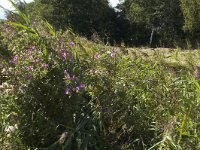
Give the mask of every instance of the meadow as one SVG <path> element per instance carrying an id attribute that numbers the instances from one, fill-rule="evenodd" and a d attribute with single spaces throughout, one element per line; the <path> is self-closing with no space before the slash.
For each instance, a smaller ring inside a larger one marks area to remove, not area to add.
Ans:
<path id="1" fill-rule="evenodd" d="M 55 31 L 53 27 L 46 21 L 40 19 L 32 21 L 24 14 L 18 10 L 25 23 L 7 21 L 3 21 L 0 26 L 0 58 L 1 62 L 0 109 L 0 149 L 11 150 L 34 150 L 38 149 L 59 150 L 75 149 L 88 150 L 128 150 L 152 150 L 156 149 L 165 150 L 200 150 L 200 71 L 199 66 L 200 50 L 182 50 L 178 47 L 174 49 L 164 48 L 137 48 L 115 47 L 106 45 L 101 42 L 93 42 L 74 34 L 70 28 L 65 31 Z"/>

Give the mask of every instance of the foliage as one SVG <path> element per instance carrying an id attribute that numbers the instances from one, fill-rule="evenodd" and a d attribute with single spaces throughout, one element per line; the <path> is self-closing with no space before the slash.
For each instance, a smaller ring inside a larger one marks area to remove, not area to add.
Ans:
<path id="1" fill-rule="evenodd" d="M 190 0 L 192 1 L 181 0 L 181 7 L 184 17 L 184 24 L 183 28 L 187 34 L 187 36 L 193 48 L 194 47 L 197 45 L 198 45 L 200 37 L 199 38 L 200 29 L 199 31 L 200 15 L 200 8 L 199 10 L 200 2 L 197 0 Z"/>
<path id="2" fill-rule="evenodd" d="M 151 32 L 156 32 L 155 38 L 155 40 L 153 36 L 153 42 L 159 44 L 159 40 L 162 44 L 173 46 L 173 41 L 176 41 L 182 36 L 183 32 L 182 30 L 183 18 L 180 6 L 180 4 L 179 0 L 168 0 L 170 1 L 154 0 L 149 1 L 147 0 L 139 0 L 141 1 L 135 0 L 125 0 L 125 2 L 121 5 L 121 9 L 123 10 L 130 21 L 138 24 L 141 26 L 143 25 L 144 28 L 147 28 L 151 30 L 146 36 L 150 37 Z"/>
<path id="3" fill-rule="evenodd" d="M 181 6 L 184 15 L 185 21 L 184 29 L 185 27 L 185 29 L 190 31 L 192 32 L 199 31 L 199 26 L 198 26 L 200 19 L 199 21 L 200 17 L 200 9 L 199 11 L 200 2 L 197 0 L 185 1 L 187 0 L 181 0 L 181 4 L 182 8 Z"/>
<path id="4" fill-rule="evenodd" d="M 58 149 L 152 149 L 156 148 L 165 149 L 197 149 L 199 145 L 199 92 L 199 85 L 197 80 L 186 71 L 180 71 L 178 74 L 171 72 L 168 66 L 163 65 L 160 55 L 155 56 L 154 62 L 147 58 L 145 59 L 136 53 L 129 55 L 125 49 L 115 48 L 89 42 L 85 39 L 77 36 L 69 29 L 64 32 L 55 30 L 48 22 L 41 20 L 35 20 L 32 22 L 24 13 L 20 12 L 24 17 L 22 17 L 24 23 L 6 21 L 0 27 L 3 46 L 3 49 L 9 53 L 9 57 L 1 58 L 3 60 L 1 72 L 4 78 L 1 88 L 1 112 L 0 116 L 1 138 L 0 148 L 8 147 L 11 149 L 39 149 L 46 148 L 55 150 Z"/>
<path id="5" fill-rule="evenodd" d="M 37 16 L 44 18 L 50 22 L 56 29 L 66 29 L 66 26 L 71 26 L 72 29 L 77 33 L 85 36 L 89 38 L 91 38 L 93 34 L 98 34 L 102 39 L 104 38 L 107 40 L 115 37 L 113 35 L 116 30 L 114 32 L 113 29 L 115 29 L 116 15 L 113 8 L 110 7 L 107 0 L 101 0 L 97 1 L 89 0 L 81 1 L 83 0 L 73 0 L 75 1 L 67 0 L 60 1 L 53 0 L 55 1 L 43 0 L 35 0 L 37 1 L 27 4 L 20 4 L 20 6 L 24 6 L 24 9 L 21 10 L 24 11 L 24 12 L 35 18 Z"/>
<path id="6" fill-rule="evenodd" d="M 147 45 L 155 47 L 179 47 L 187 49 L 188 42 L 191 43 L 192 48 L 197 48 L 199 41 L 199 29 L 198 25 L 199 21 L 199 10 L 198 8 L 199 4 L 198 0 L 187 1 L 183 0 L 170 0 L 166 1 L 160 0 L 125 0 L 118 5 L 117 8 L 112 8 L 109 4 L 107 0 L 100 0 L 96 1 L 92 0 L 58 0 L 36 0 L 28 4 L 17 0 L 17 4 L 20 10 L 33 19 L 37 17 L 46 19 L 57 30 L 61 29 L 66 30 L 70 26 L 75 33 L 88 38 L 96 42 L 103 41 L 104 43 L 108 43 L 112 45 L 119 45 L 123 43 L 128 46 L 147 46 Z M 11 21 L 18 21 L 22 22 L 23 20 L 19 15 L 7 10 L 7 19 Z"/>

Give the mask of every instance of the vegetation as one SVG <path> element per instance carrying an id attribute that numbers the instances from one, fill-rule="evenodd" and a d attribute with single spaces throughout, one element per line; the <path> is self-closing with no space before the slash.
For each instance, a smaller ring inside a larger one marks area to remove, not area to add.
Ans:
<path id="1" fill-rule="evenodd" d="M 178 46 L 184 49 L 187 49 L 187 42 L 191 44 L 192 48 L 197 48 L 199 44 L 199 17 L 199 0 L 193 0 L 189 1 L 185 0 L 170 0 L 166 1 L 160 0 L 125 0 L 118 5 L 116 9 L 113 8 L 109 5 L 108 0 L 100 0 L 96 1 L 92 0 L 61 0 L 36 0 L 33 2 L 28 4 L 18 1 L 17 5 L 19 6 L 20 10 L 27 14 L 30 18 L 34 19 L 38 17 L 46 19 L 57 30 L 61 29 L 65 30 L 69 27 L 71 27 L 75 33 L 86 37 L 95 41 L 100 40 L 105 43 L 109 43 L 112 45 L 119 45 L 123 43 L 128 46 L 172 47 L 176 47 Z M 15 20 L 19 21 L 20 17 L 8 12 L 7 18 L 12 21 Z"/>
<path id="2" fill-rule="evenodd" d="M 58 30 L 52 26 L 48 21 L 41 19 L 33 19 L 30 13 L 30 18 L 10 0 L 18 11 L 18 15 L 13 14 L 7 21 L 3 21 L 0 25 L 0 58 L 1 62 L 0 111 L 0 149 L 23 150 L 29 149 L 33 150 L 38 149 L 59 150 L 72 149 L 104 149 L 108 150 L 113 149 L 133 149 L 137 150 L 150 149 L 191 150 L 200 148 L 200 126 L 199 122 L 200 118 L 200 86 L 199 82 L 200 76 L 200 72 L 198 60 L 200 56 L 199 50 L 180 52 L 180 49 L 156 50 L 150 49 L 142 50 L 136 49 L 126 49 L 123 45 L 116 47 L 105 45 L 99 40 L 93 42 L 76 34 L 69 28 L 62 30 Z M 151 31 L 153 22 L 148 22 L 147 30 Z M 142 20 L 145 25 L 147 20 Z M 138 3 L 138 10 L 141 9 Z M 54 26 L 59 27 L 56 25 L 56 18 Z"/>

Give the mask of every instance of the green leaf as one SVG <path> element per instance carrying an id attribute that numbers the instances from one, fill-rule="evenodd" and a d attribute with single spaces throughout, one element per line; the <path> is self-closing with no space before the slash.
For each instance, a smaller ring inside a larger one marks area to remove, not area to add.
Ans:
<path id="1" fill-rule="evenodd" d="M 166 136 L 166 138 L 170 143 L 171 147 L 172 146 L 175 150 L 176 146 L 171 137 L 172 136 L 167 135 L 169 136 Z"/>
<path id="2" fill-rule="evenodd" d="M 18 27 L 31 33 L 37 36 L 39 36 L 37 32 L 36 30 L 35 32 L 35 30 L 24 25 L 20 23 L 8 21 L 4 22 L 6 23 L 13 26 Z"/>
<path id="3" fill-rule="evenodd" d="M 30 23 L 30 21 L 26 14 L 24 14 L 12 0 L 8 0 L 13 6 L 17 11 L 26 23 L 28 26 Z"/>
<path id="4" fill-rule="evenodd" d="M 45 46 L 43 49 L 43 53 L 46 58 L 47 55 L 47 50 Z"/>
<path id="5" fill-rule="evenodd" d="M 51 34 L 55 37 L 56 37 L 56 33 L 54 29 L 50 23 L 46 20 L 45 19 L 45 24 L 46 26 L 49 30 Z"/>

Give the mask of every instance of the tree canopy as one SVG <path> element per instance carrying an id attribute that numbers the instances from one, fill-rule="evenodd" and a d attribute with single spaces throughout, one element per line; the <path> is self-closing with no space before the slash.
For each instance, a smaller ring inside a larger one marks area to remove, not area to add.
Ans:
<path id="1" fill-rule="evenodd" d="M 200 1 L 196 0 L 186 1 L 188 0 L 125 0 L 118 5 L 116 10 L 109 5 L 108 0 L 39 0 L 35 0 L 34 2 L 26 4 L 18 1 L 18 4 L 22 10 L 34 18 L 37 16 L 44 18 L 50 22 L 56 29 L 64 29 L 70 27 L 78 34 L 91 38 L 94 34 L 99 36 L 101 40 L 105 39 L 112 44 L 117 43 L 125 42 L 125 44 L 130 46 L 147 45 L 150 43 L 155 46 L 163 46 L 172 47 L 176 44 L 184 45 L 183 43 L 187 40 L 194 40 L 198 42 L 200 38 L 199 34 L 200 28 Z"/>

